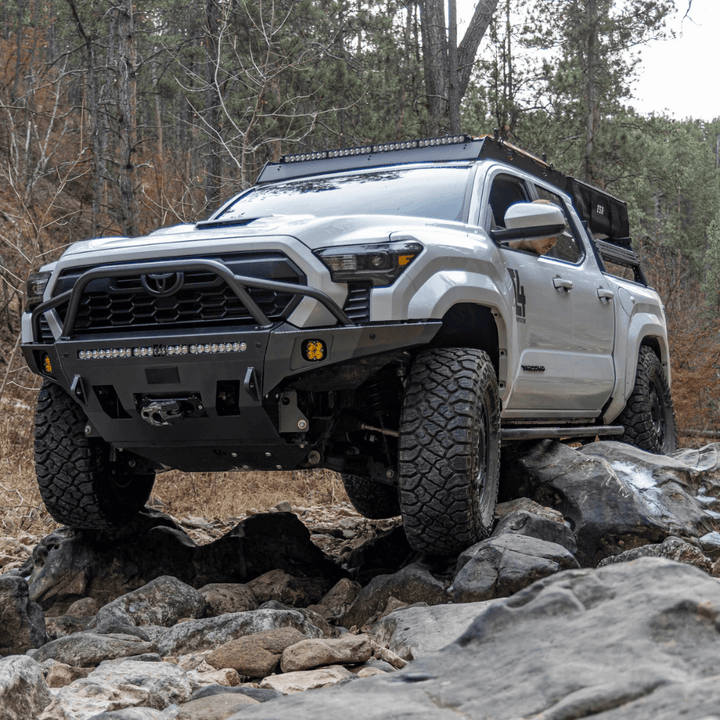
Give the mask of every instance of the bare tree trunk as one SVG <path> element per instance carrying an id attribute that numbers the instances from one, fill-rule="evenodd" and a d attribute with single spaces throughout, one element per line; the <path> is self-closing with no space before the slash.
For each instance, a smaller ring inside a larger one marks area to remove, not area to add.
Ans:
<path id="1" fill-rule="evenodd" d="M 464 96 L 469 82 L 479 46 L 490 23 L 497 6 L 499 0 L 478 0 L 471 20 L 458 49 L 459 95 L 461 101 Z"/>
<path id="2" fill-rule="evenodd" d="M 599 127 L 598 91 L 597 84 L 596 30 L 597 16 L 596 0 L 588 0 L 586 12 L 587 16 L 586 30 L 587 34 L 587 65 L 586 88 L 586 141 L 584 163 L 585 180 L 589 182 L 595 182 L 595 170 L 593 166 L 594 140 Z"/>
<path id="3" fill-rule="evenodd" d="M 444 4 L 444 0 L 421 0 L 421 26 L 426 89 L 432 134 L 439 134 L 444 130 L 448 109 L 448 94 L 447 90 L 448 76 L 448 56 Z"/>
<path id="4" fill-rule="evenodd" d="M 205 45 L 206 49 L 205 68 L 205 112 L 207 131 L 208 150 L 206 158 L 205 189 L 205 198 L 206 208 L 216 208 L 220 202 L 221 157 L 218 137 L 220 117 L 220 98 L 215 73 L 219 58 L 218 33 L 220 21 L 220 9 L 216 0 L 206 0 L 205 10 L 206 16 L 206 32 Z"/>
<path id="5" fill-rule="evenodd" d="M 90 122 L 91 143 L 93 155 L 92 232 L 95 237 L 103 233 L 104 225 L 101 215 L 104 204 L 106 176 L 105 153 L 107 146 L 107 136 L 106 121 L 101 112 L 101 95 L 97 73 L 95 51 L 95 44 L 92 37 L 87 32 L 81 20 L 75 0 L 66 0 L 70 8 L 77 31 L 83 43 L 83 53 L 86 65 L 85 72 L 85 94 L 84 101 Z"/>
<path id="6" fill-rule="evenodd" d="M 119 182 L 121 201 L 121 223 L 123 234 L 131 237 L 139 235 L 137 202 L 135 190 L 136 182 L 135 156 L 137 141 L 137 123 L 136 114 L 137 92 L 135 42 L 134 44 L 133 0 L 121 0 L 117 7 L 117 40 L 118 54 L 117 58 L 119 112 L 118 122 L 120 139 Z"/>
<path id="7" fill-rule="evenodd" d="M 480 43 L 492 19 L 498 0 L 478 0 L 474 13 L 467 30 L 459 46 L 457 44 L 457 25 L 455 15 L 455 0 L 449 0 L 449 28 L 445 24 L 444 0 L 421 0 L 421 24 L 426 90 L 431 121 L 431 133 L 438 134 L 446 131 L 459 132 L 460 122 L 460 104 L 465 94 Z"/>
<path id="8" fill-rule="evenodd" d="M 456 0 L 448 0 L 448 83 L 450 130 L 452 134 L 456 134 L 460 133 L 460 107 L 459 84 L 458 61 L 457 30 L 457 21 Z"/>

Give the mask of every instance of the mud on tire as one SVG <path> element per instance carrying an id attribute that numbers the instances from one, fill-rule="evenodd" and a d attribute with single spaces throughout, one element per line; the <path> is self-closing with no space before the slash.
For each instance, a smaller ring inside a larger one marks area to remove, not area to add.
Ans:
<path id="1" fill-rule="evenodd" d="M 401 418 L 399 467 L 400 501 L 405 531 L 411 546 L 418 551 L 439 554 L 452 554 L 464 549 L 488 535 L 492 528 L 498 490 L 500 466 L 500 402 L 496 374 L 489 357 L 484 351 L 465 348 L 428 349 L 419 354 L 409 375 Z"/>
<path id="2" fill-rule="evenodd" d="M 653 453 L 668 454 L 677 449 L 677 440 L 674 410 L 670 391 L 662 364 L 651 348 L 643 345 L 640 350 L 634 389 L 628 400 L 625 408 L 615 422 L 625 426 L 625 431 L 619 440 Z"/>
<path id="3" fill-rule="evenodd" d="M 60 386 L 46 381 L 39 392 L 35 423 L 35 466 L 40 493 L 49 512 L 56 521 L 75 528 L 104 529 L 122 524 L 140 511 L 149 497 L 154 481 L 154 472 L 134 472 L 127 457 L 117 461 L 111 461 L 110 445 L 101 439 L 85 437 L 87 420 L 81 408 Z"/>

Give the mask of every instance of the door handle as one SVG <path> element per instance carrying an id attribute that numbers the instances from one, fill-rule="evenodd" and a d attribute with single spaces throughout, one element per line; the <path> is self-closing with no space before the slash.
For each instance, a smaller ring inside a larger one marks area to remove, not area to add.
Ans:
<path id="1" fill-rule="evenodd" d="M 556 290 L 560 290 L 561 289 L 568 292 L 573 289 L 574 285 L 572 281 L 563 279 L 558 277 L 553 278 L 553 284 Z"/>
<path id="2" fill-rule="evenodd" d="M 614 299 L 614 293 L 610 290 L 602 288 L 598 288 L 597 293 L 598 297 L 602 300 L 607 300 L 608 302 Z"/>

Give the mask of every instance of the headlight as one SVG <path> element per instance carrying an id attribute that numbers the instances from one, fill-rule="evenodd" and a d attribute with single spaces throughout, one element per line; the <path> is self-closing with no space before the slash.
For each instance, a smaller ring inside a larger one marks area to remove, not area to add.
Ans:
<path id="1" fill-rule="evenodd" d="M 40 272 L 31 274 L 28 278 L 26 282 L 25 310 L 30 311 L 36 306 L 43 302 L 43 296 L 48 283 L 52 274 L 51 272 Z"/>
<path id="2" fill-rule="evenodd" d="M 391 285 L 422 251 L 423 247 L 418 241 L 408 239 L 383 243 L 326 248 L 315 251 L 320 260 L 329 268 L 333 282 L 346 282 L 369 281 L 376 287 Z"/>

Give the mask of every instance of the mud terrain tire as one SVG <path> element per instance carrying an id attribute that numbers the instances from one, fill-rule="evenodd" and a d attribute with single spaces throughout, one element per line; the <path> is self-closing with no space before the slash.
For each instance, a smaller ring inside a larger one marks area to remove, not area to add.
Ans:
<path id="1" fill-rule="evenodd" d="M 459 552 L 488 535 L 493 525 L 500 473 L 500 404 L 497 378 L 489 356 L 483 351 L 467 348 L 428 349 L 419 354 L 410 372 L 401 416 L 399 468 L 400 501 L 405 531 L 411 546 L 416 550 L 433 554 L 451 554 Z"/>
<path id="2" fill-rule="evenodd" d="M 376 482 L 360 476 L 348 474 L 341 474 L 343 483 L 348 496 L 355 509 L 363 516 L 370 519 L 382 519 L 399 516 L 401 514 L 397 488 Z"/>
<path id="3" fill-rule="evenodd" d="M 40 493 L 49 512 L 56 521 L 77 529 L 107 529 L 124 523 L 140 511 L 150 496 L 155 477 L 153 472 L 135 472 L 129 464 L 133 461 L 124 454 L 121 460 L 110 461 L 110 445 L 101 439 L 85 437 L 87 420 L 79 404 L 72 400 L 60 386 L 46 381 L 41 388 L 38 399 L 35 423 L 35 466 Z"/>
<path id="4" fill-rule="evenodd" d="M 615 422 L 625 426 L 625 432 L 618 440 L 633 445 L 649 452 L 666 455 L 677 450 L 677 440 L 674 410 L 670 391 L 662 364 L 651 348 L 645 346 L 640 349 L 634 389 L 623 411 Z"/>

